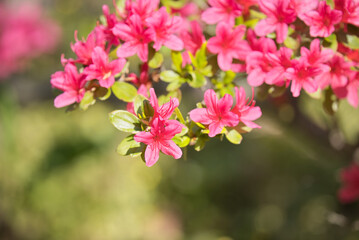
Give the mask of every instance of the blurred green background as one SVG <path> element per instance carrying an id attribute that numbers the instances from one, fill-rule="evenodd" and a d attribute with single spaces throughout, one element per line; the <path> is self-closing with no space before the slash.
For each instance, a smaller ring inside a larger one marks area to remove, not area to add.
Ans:
<path id="1" fill-rule="evenodd" d="M 163 155 L 155 166 L 149 168 L 139 159 L 133 159 L 119 156 L 115 149 L 124 136 L 113 127 L 108 119 L 108 112 L 125 106 L 118 103 L 97 103 L 85 112 L 78 110 L 66 114 L 64 109 L 54 109 L 53 102 L 55 94 L 49 82 L 51 74 L 62 69 L 60 58 L 61 53 L 73 58 L 69 45 L 76 29 L 80 36 L 87 36 L 100 16 L 102 3 L 112 5 L 111 1 L 81 0 L 47 0 L 38 2 L 45 7 L 48 15 L 57 21 L 63 29 L 63 37 L 57 50 L 30 62 L 22 72 L 13 75 L 0 83 L 0 240 L 110 240 L 120 239 L 177 240 L 183 239 L 198 240 L 231 240 L 238 239 L 263 240 L 276 239 L 335 240 L 339 239 L 352 240 L 359 239 L 358 207 L 356 203 L 343 206 L 338 202 L 336 194 L 340 186 L 339 170 L 359 155 L 354 153 L 358 140 L 359 124 L 359 112 L 343 102 L 336 118 L 327 116 L 322 109 L 321 102 L 305 96 L 299 100 L 282 103 L 274 101 L 260 102 L 264 115 L 258 122 L 264 128 L 245 135 L 243 143 L 237 146 L 217 140 L 211 141 L 201 153 L 188 149 L 188 160 L 174 160 Z M 202 92 L 184 92 L 185 98 L 197 93 L 196 98 L 202 98 Z M 191 103 L 185 107 L 194 108 Z"/>

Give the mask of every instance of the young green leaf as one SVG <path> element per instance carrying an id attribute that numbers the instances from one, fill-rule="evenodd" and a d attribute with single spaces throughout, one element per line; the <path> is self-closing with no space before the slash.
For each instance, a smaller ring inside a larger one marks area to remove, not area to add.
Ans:
<path id="1" fill-rule="evenodd" d="M 156 52 L 152 59 L 148 62 L 149 67 L 154 68 L 159 68 L 162 64 L 164 59 L 162 54 L 158 52 Z"/>
<path id="2" fill-rule="evenodd" d="M 117 98 L 126 102 L 132 102 L 137 95 L 137 89 L 132 85 L 128 83 L 124 82 L 115 82 L 113 86 L 112 85 L 112 90 L 114 94 Z"/>
<path id="3" fill-rule="evenodd" d="M 112 111 L 109 115 L 111 123 L 118 129 L 121 131 L 125 132 L 129 132 L 133 133 L 134 132 L 141 131 L 141 128 L 140 121 L 136 116 L 131 113 L 127 111 L 121 110 Z"/>
<path id="4" fill-rule="evenodd" d="M 93 92 L 89 91 L 85 92 L 84 96 L 80 103 L 80 105 L 79 105 L 82 110 L 87 110 L 89 106 L 94 105 L 96 101 L 93 96 Z"/>
<path id="5" fill-rule="evenodd" d="M 135 141 L 134 139 L 134 135 L 129 135 L 118 145 L 117 149 L 117 153 L 118 153 L 123 156 L 127 156 L 130 155 L 131 157 L 135 157 L 141 155 L 142 152 L 144 147 L 145 146 L 140 143 Z"/>
<path id="6" fill-rule="evenodd" d="M 225 135 L 226 135 L 227 140 L 234 144 L 240 144 L 243 138 L 241 134 L 236 131 L 235 129 L 230 129 L 232 130 L 227 131 Z"/>

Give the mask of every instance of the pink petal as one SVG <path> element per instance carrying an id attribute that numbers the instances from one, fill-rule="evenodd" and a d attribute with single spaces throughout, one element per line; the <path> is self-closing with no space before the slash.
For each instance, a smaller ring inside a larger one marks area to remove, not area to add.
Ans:
<path id="1" fill-rule="evenodd" d="M 247 78 L 248 84 L 253 87 L 257 87 L 263 84 L 265 80 L 265 75 L 260 68 L 257 68 L 250 72 Z"/>
<path id="2" fill-rule="evenodd" d="M 161 141 L 159 147 L 162 152 L 167 155 L 173 156 L 176 160 L 177 159 L 181 158 L 182 154 L 182 152 L 180 148 L 171 140 L 164 140 L 166 141 Z"/>
<path id="3" fill-rule="evenodd" d="M 255 30 L 256 35 L 261 36 L 265 36 L 270 33 L 274 31 L 276 28 L 276 26 L 267 23 L 266 19 L 262 20 L 256 25 L 254 30 Z"/>
<path id="4" fill-rule="evenodd" d="M 108 57 L 105 51 L 100 47 L 95 47 L 93 52 L 92 54 L 92 58 L 94 65 L 95 65 L 99 68 L 103 66 L 107 65 L 108 61 Z"/>
<path id="5" fill-rule="evenodd" d="M 109 88 L 113 85 L 115 81 L 114 76 L 111 76 L 105 79 L 99 79 L 99 83 L 101 87 L 108 88 Z"/>
<path id="6" fill-rule="evenodd" d="M 190 118 L 192 121 L 201 123 L 207 125 L 211 123 L 212 121 L 209 117 L 206 108 L 196 108 L 198 109 L 193 109 L 193 110 L 189 112 Z"/>
<path id="7" fill-rule="evenodd" d="M 209 125 L 209 132 L 208 136 L 210 137 L 214 137 L 218 134 L 222 132 L 223 126 L 219 120 L 218 122 L 214 122 Z"/>
<path id="8" fill-rule="evenodd" d="M 233 59 L 231 55 L 232 54 L 221 52 L 218 55 L 218 64 L 220 68 L 224 71 L 227 71 L 231 69 L 232 61 Z"/>
<path id="9" fill-rule="evenodd" d="M 127 42 L 123 44 L 117 49 L 117 56 L 121 58 L 126 58 L 135 55 L 137 51 L 136 46 L 129 42 Z"/>
<path id="10" fill-rule="evenodd" d="M 135 137 L 134 135 L 134 140 L 137 142 L 141 142 L 147 145 L 152 144 L 154 140 L 153 139 L 153 135 L 149 132 L 145 132 L 144 131 L 136 133 Z"/>
<path id="11" fill-rule="evenodd" d="M 223 20 L 223 13 L 220 9 L 216 8 L 208 8 L 202 13 L 201 18 L 205 23 L 210 24 L 214 24 L 222 20 Z"/>
<path id="12" fill-rule="evenodd" d="M 170 98 L 172 99 L 168 102 L 164 104 L 160 107 L 158 111 L 160 115 L 163 119 L 167 119 L 171 116 L 175 109 L 179 106 L 179 102 L 177 98 Z"/>
<path id="13" fill-rule="evenodd" d="M 153 166 L 158 160 L 159 158 L 159 150 L 158 146 L 155 145 L 157 144 L 151 144 L 149 145 L 148 145 L 145 151 L 145 157 L 146 165 L 149 167 Z"/>
<path id="14" fill-rule="evenodd" d="M 184 45 L 182 40 L 178 37 L 174 35 L 170 35 L 164 43 L 164 45 L 171 49 L 172 50 L 178 51 L 182 50 Z"/>
<path id="15" fill-rule="evenodd" d="M 56 97 L 54 101 L 54 105 L 56 108 L 60 108 L 66 106 L 67 106 L 76 102 L 77 102 L 77 93 L 75 92 L 64 92 Z"/>
<path id="16" fill-rule="evenodd" d="M 204 95 L 204 99 L 206 106 L 208 110 L 208 113 L 212 115 L 218 115 L 217 112 L 217 103 L 218 101 L 217 96 L 214 90 L 212 89 L 207 89 Z"/>
<path id="17" fill-rule="evenodd" d="M 284 41 L 287 37 L 288 29 L 288 25 L 284 23 L 278 23 L 276 26 L 277 38 L 277 42 L 279 43 L 283 43 Z"/>
<path id="18" fill-rule="evenodd" d="M 221 113 L 224 113 L 229 112 L 232 107 L 233 103 L 233 99 L 231 95 L 227 94 L 225 94 L 223 98 L 221 98 L 218 102 L 218 108 Z"/>

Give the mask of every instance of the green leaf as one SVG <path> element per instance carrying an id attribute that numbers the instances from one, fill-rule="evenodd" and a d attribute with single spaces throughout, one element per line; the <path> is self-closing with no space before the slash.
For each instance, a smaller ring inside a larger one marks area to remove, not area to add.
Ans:
<path id="1" fill-rule="evenodd" d="M 169 70 L 161 72 L 160 77 L 161 80 L 165 82 L 171 82 L 179 80 L 181 78 L 180 75 L 175 72 L 171 70 Z"/>
<path id="2" fill-rule="evenodd" d="M 152 59 L 148 62 L 149 67 L 154 68 L 159 68 L 162 64 L 164 59 L 162 54 L 158 52 L 156 52 Z"/>
<path id="3" fill-rule="evenodd" d="M 235 129 L 230 129 L 232 130 L 227 131 L 225 135 L 226 135 L 227 140 L 234 144 L 240 144 L 243 138 L 241 134 L 236 131 Z"/>
<path id="4" fill-rule="evenodd" d="M 192 76 L 192 80 L 188 82 L 191 87 L 195 88 L 199 88 L 205 85 L 207 81 L 205 77 L 206 76 L 204 76 L 200 73 L 196 71 L 195 72 L 191 72 L 190 75 Z"/>
<path id="5" fill-rule="evenodd" d="M 110 88 L 106 90 L 108 91 L 105 93 L 105 95 L 97 97 L 101 100 L 104 101 L 108 99 L 111 95 L 111 89 Z"/>
<path id="6" fill-rule="evenodd" d="M 173 51 L 172 51 L 171 55 L 174 68 L 177 72 L 181 73 L 182 71 L 182 63 L 183 61 L 181 52 Z"/>
<path id="7" fill-rule="evenodd" d="M 259 19 L 257 18 L 253 18 L 255 19 L 251 19 L 244 22 L 244 25 L 248 28 L 252 28 L 252 29 L 256 26 L 259 21 Z"/>
<path id="8" fill-rule="evenodd" d="M 89 91 L 88 91 L 86 92 L 85 92 L 84 96 L 80 103 L 80 108 L 83 110 L 87 110 L 89 106 L 94 105 L 96 101 L 93 96 L 93 92 Z"/>
<path id="9" fill-rule="evenodd" d="M 299 48 L 299 43 L 293 38 L 289 36 L 285 39 L 284 44 L 284 45 L 288 48 L 295 50 L 295 49 Z"/>
<path id="10" fill-rule="evenodd" d="M 250 16 L 254 18 L 263 19 L 267 17 L 264 13 L 251 9 L 250 12 Z"/>
<path id="11" fill-rule="evenodd" d="M 235 77 L 236 77 L 236 73 L 231 71 L 227 71 L 226 70 L 225 75 L 223 78 L 223 83 L 226 84 L 232 83 Z"/>
<path id="12" fill-rule="evenodd" d="M 347 35 L 348 45 L 350 48 L 354 50 L 359 49 L 359 38 L 357 36 L 351 35 Z"/>
<path id="13" fill-rule="evenodd" d="M 177 117 L 180 121 L 181 123 L 185 125 L 186 124 L 182 114 L 180 110 L 178 109 L 180 108 L 176 108 L 175 111 Z"/>
<path id="14" fill-rule="evenodd" d="M 118 129 L 121 131 L 126 132 L 134 132 L 141 131 L 141 126 L 140 121 L 136 116 L 131 113 L 127 111 L 121 110 L 112 111 L 109 115 L 111 123 Z"/>
<path id="15" fill-rule="evenodd" d="M 211 65 L 207 65 L 205 68 L 199 69 L 199 72 L 205 76 L 210 77 L 214 76 L 213 75 L 212 71 L 212 67 Z"/>
<path id="16" fill-rule="evenodd" d="M 328 47 L 335 51 L 336 51 L 338 47 L 337 37 L 334 33 L 332 34 L 328 37 L 324 38 L 325 41 L 324 41 L 323 45 L 326 47 Z"/>
<path id="17" fill-rule="evenodd" d="M 169 84 L 166 89 L 167 91 L 171 92 L 176 90 L 180 88 L 184 82 L 185 81 L 179 80 L 178 81 L 174 81 Z"/>
<path id="18" fill-rule="evenodd" d="M 148 99 L 141 95 L 137 95 L 134 101 L 134 109 L 137 116 L 139 116 L 140 119 L 147 119 L 152 116 L 153 116 L 154 112 L 154 110 Z"/>
<path id="19" fill-rule="evenodd" d="M 113 86 L 112 85 L 112 90 L 114 94 L 117 98 L 126 102 L 133 102 L 134 99 L 137 95 L 137 89 L 132 85 L 128 83 L 124 82 L 115 82 Z"/>
<path id="20" fill-rule="evenodd" d="M 130 155 L 132 157 L 140 156 L 144 148 L 144 144 L 139 143 L 134 140 L 134 135 L 129 135 L 118 145 L 117 149 L 117 153 L 118 153 L 123 156 L 126 156 Z"/>
<path id="21" fill-rule="evenodd" d="M 194 148 L 196 151 L 200 151 L 204 148 L 206 143 L 209 139 L 208 135 L 200 135 L 197 140 L 194 146 Z"/>
<path id="22" fill-rule="evenodd" d="M 204 42 L 201 47 L 196 53 L 195 59 L 196 57 L 196 63 L 197 63 L 195 67 L 201 69 L 207 66 L 208 63 L 206 53 L 206 48 L 207 42 Z"/>
<path id="23" fill-rule="evenodd" d="M 183 148 L 189 145 L 190 142 L 190 138 L 188 136 L 178 137 L 180 136 L 176 136 L 173 138 L 172 139 L 175 143 L 177 145 L 181 148 Z"/>

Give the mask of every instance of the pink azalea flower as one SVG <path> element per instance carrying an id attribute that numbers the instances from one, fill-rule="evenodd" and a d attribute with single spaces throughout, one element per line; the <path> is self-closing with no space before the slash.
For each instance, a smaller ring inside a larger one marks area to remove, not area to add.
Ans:
<path id="1" fill-rule="evenodd" d="M 95 47 L 95 48 L 92 54 L 92 58 L 93 64 L 84 69 L 83 73 L 87 75 L 86 79 L 87 81 L 95 79 L 99 80 L 100 87 L 110 88 L 114 84 L 115 80 L 114 76 L 119 73 L 120 73 L 124 66 L 127 60 L 121 58 L 110 62 L 109 61 L 107 53 L 100 47 Z"/>
<path id="2" fill-rule="evenodd" d="M 260 37 L 259 39 L 256 38 L 256 34 L 255 33 L 252 29 L 248 29 L 247 34 L 247 38 L 249 46 L 252 51 L 257 51 L 265 53 L 267 52 L 271 52 L 273 53 L 277 51 L 277 48 L 275 43 L 272 39 L 264 37 Z"/>
<path id="3" fill-rule="evenodd" d="M 323 71 L 329 71 L 329 68 L 325 69 L 321 67 L 311 66 L 309 66 L 306 62 L 304 58 L 300 58 L 299 60 L 293 60 L 293 67 L 287 69 L 286 74 L 287 79 L 292 81 L 291 82 L 291 90 L 293 97 L 298 97 L 302 88 L 308 92 L 309 93 L 313 93 L 317 91 L 318 89 L 318 85 L 315 79 L 313 79 Z"/>
<path id="4" fill-rule="evenodd" d="M 224 97 L 218 100 L 215 92 L 211 88 L 205 92 L 204 96 L 204 100 L 207 108 L 199 108 L 192 110 L 189 114 L 192 121 L 201 123 L 205 125 L 208 125 L 209 131 L 208 137 L 213 137 L 220 133 L 225 126 L 233 127 L 239 124 L 239 118 L 237 114 L 230 112 L 233 104 L 233 99 L 231 95 L 225 93 Z"/>
<path id="5" fill-rule="evenodd" d="M 291 0 L 291 3 L 290 3 L 292 7 L 296 12 L 296 14 L 300 17 L 305 13 L 309 11 L 311 11 L 317 8 L 319 3 L 318 0 Z"/>
<path id="6" fill-rule="evenodd" d="M 359 26 L 359 1 L 357 0 L 334 0 L 335 5 L 335 9 L 341 11 L 343 15 L 342 16 L 342 22 L 347 23 L 353 24 L 354 25 Z"/>
<path id="7" fill-rule="evenodd" d="M 201 10 L 199 8 L 196 4 L 192 2 L 187 2 L 183 7 L 179 8 L 171 8 L 171 12 L 173 16 L 174 15 L 179 14 L 180 18 L 181 16 L 183 21 L 181 32 L 184 31 L 188 31 L 191 27 L 191 23 L 193 19 L 198 19 L 198 17 L 200 13 Z"/>
<path id="8" fill-rule="evenodd" d="M 258 0 L 236 0 L 238 4 L 239 3 L 243 8 L 243 15 L 247 15 L 251 12 L 249 12 L 249 8 L 254 5 L 258 4 Z"/>
<path id="9" fill-rule="evenodd" d="M 179 102 L 177 98 L 171 98 L 170 101 L 160 106 L 158 104 L 158 100 L 155 92 L 153 88 L 151 88 L 150 91 L 150 103 L 154 110 L 154 114 L 153 118 L 159 118 L 162 120 L 168 120 L 171 116 L 176 108 L 179 106 Z"/>
<path id="10" fill-rule="evenodd" d="M 329 67 L 330 70 L 322 73 L 316 78 L 320 87 L 323 89 L 328 86 L 331 85 L 333 89 L 342 87 L 346 86 L 348 82 L 348 77 L 350 73 L 351 75 L 352 70 L 350 69 L 353 64 L 354 63 L 345 61 L 344 57 L 338 54 L 336 54 L 332 59 L 326 63 Z"/>
<path id="11" fill-rule="evenodd" d="M 292 7 L 289 0 L 259 0 L 260 9 L 261 9 L 263 13 L 267 15 L 266 19 L 260 21 L 255 27 L 255 31 L 258 36 L 265 36 L 271 32 L 276 31 L 277 37 L 277 43 L 283 43 L 287 36 L 288 30 L 288 24 L 294 22 L 296 18 L 296 12 Z"/>
<path id="12" fill-rule="evenodd" d="M 304 47 L 301 47 L 301 55 L 307 63 L 309 65 L 317 65 L 322 64 L 327 62 L 333 57 L 334 53 L 331 49 L 321 48 L 320 40 L 319 39 L 315 39 L 311 42 L 310 46 L 310 50 Z"/>
<path id="13" fill-rule="evenodd" d="M 181 149 L 171 140 L 174 136 L 182 131 L 183 125 L 175 120 L 170 120 L 164 121 L 159 118 L 155 118 L 152 122 L 149 132 L 142 131 L 138 133 L 134 136 L 134 141 L 141 142 L 147 145 L 145 152 L 145 161 L 147 166 L 150 167 L 154 165 L 158 160 L 160 151 L 167 155 L 173 156 L 175 159 L 179 159 L 182 155 Z"/>
<path id="14" fill-rule="evenodd" d="M 28 3 L 14 4 L 13 8 L 0 3 L 0 79 L 5 78 L 14 72 L 19 71 L 24 67 L 29 60 L 42 54 L 50 52 L 55 49 L 59 41 L 61 33 L 61 30 L 57 23 L 45 17 L 43 13 L 44 11 L 41 6 Z"/>
<path id="15" fill-rule="evenodd" d="M 118 39 L 114 34 L 112 30 L 119 21 L 116 15 L 114 14 L 110 14 L 109 8 L 107 5 L 103 5 L 102 7 L 104 16 L 105 16 L 107 24 L 106 26 L 102 26 L 101 24 L 101 29 L 102 29 L 107 40 L 110 46 L 112 45 L 117 46 L 121 43 L 119 41 Z"/>
<path id="16" fill-rule="evenodd" d="M 313 37 L 327 37 L 331 35 L 334 31 L 335 30 L 334 25 L 339 23 L 341 20 L 342 16 L 342 12 L 337 10 L 332 10 L 329 5 L 327 5 L 325 1 L 321 1 L 319 4 L 318 9 L 314 11 L 310 11 L 302 15 L 301 18 L 305 23 L 307 25 L 310 27 L 310 35 Z"/>
<path id="17" fill-rule="evenodd" d="M 121 39 L 126 42 L 120 46 L 117 51 L 117 55 L 124 58 L 129 57 L 137 53 L 141 61 L 146 62 L 148 61 L 148 44 L 151 40 L 151 34 L 149 29 L 144 29 L 140 18 L 138 14 L 133 14 L 128 20 L 128 24 L 122 23 L 117 23 L 113 29 L 113 33 Z"/>
<path id="18" fill-rule="evenodd" d="M 349 80 L 349 82 L 347 86 L 347 95 L 346 97 L 350 105 L 351 105 L 356 108 L 358 107 L 358 99 L 359 81 L 359 75 L 357 71 L 356 74 L 352 77 Z"/>
<path id="19" fill-rule="evenodd" d="M 251 128 L 261 128 L 260 126 L 252 122 L 255 120 L 259 118 L 262 114 L 260 107 L 256 106 L 254 106 L 256 102 L 252 100 L 248 102 L 249 99 L 246 99 L 246 95 L 245 90 L 241 86 L 239 90 L 236 86 L 235 88 L 235 92 L 236 104 L 232 110 L 232 112 L 236 114 L 239 118 L 239 121 L 244 123 L 247 126 Z"/>
<path id="20" fill-rule="evenodd" d="M 134 1 L 130 0 L 126 0 L 125 7 L 127 13 L 128 14 L 124 16 L 124 20 L 135 14 L 139 16 L 142 22 L 144 22 L 146 18 L 152 16 L 155 11 L 158 7 L 160 2 L 160 0 L 136 0 Z"/>
<path id="21" fill-rule="evenodd" d="M 210 0 L 208 1 L 211 6 L 211 7 L 207 9 L 203 12 L 201 16 L 202 20 L 208 24 L 215 24 L 219 22 L 223 22 L 228 25 L 230 26 L 228 27 L 234 26 L 235 20 L 235 18 L 241 15 L 242 13 L 243 8 L 240 4 L 235 1 L 237 0 Z"/>
<path id="22" fill-rule="evenodd" d="M 179 51 L 183 49 L 183 43 L 181 39 L 173 34 L 181 28 L 182 18 L 177 16 L 173 16 L 172 19 L 167 12 L 165 7 L 162 7 L 150 17 L 146 19 L 146 23 L 149 28 L 149 32 L 151 39 L 155 42 L 153 46 L 156 51 L 157 51 L 164 45 L 172 50 Z"/>
<path id="23" fill-rule="evenodd" d="M 339 200 L 343 203 L 349 203 L 355 201 L 359 199 L 359 166 L 355 163 L 354 162 L 346 169 L 342 170 L 341 175 L 341 179 L 343 183 L 342 187 L 338 193 Z"/>
<path id="24" fill-rule="evenodd" d="M 219 66 L 223 71 L 227 71 L 231 69 L 231 66 L 233 58 L 239 58 L 243 51 L 248 49 L 248 45 L 242 38 L 245 32 L 245 26 L 243 25 L 238 26 L 233 30 L 226 25 L 226 24 L 222 22 L 217 25 L 216 30 L 216 35 L 208 40 L 207 49 L 212 53 L 218 54 L 217 60 Z"/>
<path id="25" fill-rule="evenodd" d="M 267 57 L 269 61 L 277 63 L 277 65 L 266 74 L 266 78 L 265 81 L 267 84 L 274 85 L 283 86 L 281 85 L 285 84 L 285 80 L 286 70 L 291 67 L 292 67 L 293 63 L 292 64 L 291 56 L 293 55 L 293 51 L 290 49 L 285 47 L 281 47 L 276 53 L 266 53 Z"/>
<path id="26" fill-rule="evenodd" d="M 86 75 L 78 73 L 76 66 L 70 63 L 65 66 L 65 71 L 59 71 L 55 73 L 51 76 L 51 83 L 53 87 L 61 90 L 65 92 L 55 98 L 54 102 L 55 108 L 60 108 L 72 104 L 76 102 L 80 103 L 84 95 L 85 91 L 84 87 L 86 83 Z"/>
<path id="27" fill-rule="evenodd" d="M 282 47 L 280 50 L 274 53 L 268 52 L 264 52 L 254 51 L 249 54 L 246 59 L 246 70 L 248 74 L 247 80 L 250 86 L 255 87 L 259 86 L 265 83 L 272 85 L 284 85 L 285 81 L 286 70 L 292 66 L 292 62 L 291 58 L 292 54 L 292 50 L 288 48 Z"/>
<path id="28" fill-rule="evenodd" d="M 189 56 L 188 51 L 195 55 L 196 51 L 200 49 L 202 45 L 205 41 L 205 38 L 203 34 L 202 29 L 198 22 L 196 21 L 191 21 L 190 25 L 191 25 L 192 32 L 191 33 L 187 31 L 181 32 L 180 36 L 184 44 L 184 47 L 186 51 L 182 53 L 183 61 L 183 66 L 184 66 L 191 63 L 190 57 Z"/>
<path id="29" fill-rule="evenodd" d="M 105 37 L 102 30 L 96 27 L 88 36 L 86 40 L 79 41 L 77 35 L 77 31 L 75 31 L 75 37 L 76 43 L 71 45 L 72 51 L 76 54 L 78 58 L 75 62 L 80 63 L 84 65 L 90 65 L 92 62 L 92 54 L 95 47 L 99 47 L 104 48 L 106 42 Z"/>

